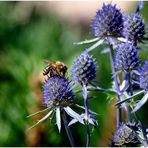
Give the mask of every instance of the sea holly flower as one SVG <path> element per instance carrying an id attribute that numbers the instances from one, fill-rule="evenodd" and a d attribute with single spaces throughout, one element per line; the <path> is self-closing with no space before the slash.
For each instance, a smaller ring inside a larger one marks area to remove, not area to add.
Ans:
<path id="1" fill-rule="evenodd" d="M 124 17 L 124 22 L 123 35 L 126 39 L 135 43 L 136 44 L 143 41 L 145 38 L 146 40 L 145 36 L 146 32 L 145 28 L 145 24 L 143 18 L 137 13 L 132 13 L 134 14 L 130 14 Z"/>
<path id="2" fill-rule="evenodd" d="M 85 51 L 89 52 L 94 49 L 98 47 L 99 45 L 108 43 L 108 37 L 115 39 L 118 41 L 123 42 L 125 42 L 125 38 L 124 40 L 122 33 L 123 29 L 123 16 L 120 10 L 120 9 L 117 8 L 116 5 L 110 4 L 112 3 L 106 4 L 104 3 L 101 9 L 99 9 L 96 13 L 95 17 L 93 18 L 91 26 L 92 30 L 92 34 L 96 36 L 96 38 L 76 43 L 74 43 L 79 45 L 89 43 L 96 42 L 96 43 L 87 49 Z"/>
<path id="3" fill-rule="evenodd" d="M 88 93 L 87 88 L 88 84 L 94 80 L 96 76 L 96 63 L 94 58 L 86 52 L 82 52 L 75 60 L 73 64 L 72 70 L 71 71 L 73 80 L 75 83 L 76 84 L 80 84 L 82 87 L 82 93 L 84 101 L 84 103 L 85 113 L 81 115 L 81 118 L 86 127 L 87 137 L 86 147 L 88 147 L 90 142 L 90 135 L 89 124 L 96 126 L 96 123 L 95 119 L 91 118 L 91 115 L 88 108 Z M 80 120 L 73 119 L 70 123 L 71 124 L 75 123 Z"/>
<path id="4" fill-rule="evenodd" d="M 72 90 L 71 84 L 70 83 L 68 79 L 64 77 L 62 77 L 58 75 L 55 75 L 51 77 L 48 77 L 48 79 L 44 81 L 43 86 L 43 95 L 44 103 L 47 107 L 47 108 L 41 111 L 35 113 L 29 116 L 27 117 L 29 117 L 42 113 L 46 111 L 49 111 L 46 116 L 41 119 L 35 124 L 30 128 L 30 129 L 34 127 L 48 118 L 50 118 L 52 114 L 56 112 L 56 123 L 60 133 L 61 127 L 61 115 L 65 112 L 72 116 L 71 117 L 75 118 L 80 121 L 81 118 L 79 114 L 78 114 L 69 107 L 75 103 L 75 96 Z"/>
<path id="5" fill-rule="evenodd" d="M 74 95 L 69 82 L 67 78 L 59 76 L 60 75 L 55 75 L 51 77 L 48 77 L 47 81 L 46 79 L 43 85 L 43 93 L 44 103 L 46 104 L 49 109 L 50 107 L 52 112 L 56 112 L 56 122 L 59 132 L 61 131 L 61 115 L 68 137 L 70 142 L 73 147 L 74 145 L 73 138 L 69 128 L 68 125 L 65 112 L 64 111 L 65 108 L 70 106 L 73 102 L 74 104 Z"/>
<path id="6" fill-rule="evenodd" d="M 73 64 L 73 66 L 71 72 L 72 78 L 75 83 L 76 84 L 80 84 L 82 87 L 82 91 L 83 97 L 85 101 L 84 101 L 86 104 L 85 103 L 84 108 L 88 110 L 87 101 L 88 97 L 87 96 L 87 87 L 89 83 L 93 82 L 94 78 L 95 80 L 96 74 L 96 62 L 94 58 L 86 52 L 83 52 L 79 55 L 78 55 Z M 88 119 L 88 114 L 87 117 Z M 84 117 L 86 117 L 85 115 Z"/>
<path id="7" fill-rule="evenodd" d="M 112 146 L 138 146 L 140 143 L 139 139 L 138 141 L 138 137 L 137 130 L 138 132 L 138 127 L 134 122 L 130 123 L 131 122 L 123 124 L 115 131 L 115 133 L 113 135 L 112 142 Z"/>
<path id="8" fill-rule="evenodd" d="M 46 80 L 45 81 L 43 85 L 43 93 L 44 103 L 48 106 L 46 107 L 55 108 L 61 107 L 61 108 L 69 106 L 74 102 L 74 94 L 72 90 L 69 82 L 68 79 L 57 75 L 56 76 L 50 77 Z"/>
<path id="9" fill-rule="evenodd" d="M 82 52 L 75 60 L 73 64 L 72 71 L 71 69 L 72 77 L 73 79 L 76 84 L 78 84 L 78 83 L 82 85 L 84 85 L 82 84 L 88 85 L 88 83 L 93 81 L 95 79 L 96 75 L 96 64 L 95 60 L 92 56 L 85 52 Z"/>
<path id="10" fill-rule="evenodd" d="M 115 68 L 120 69 L 118 70 L 129 72 L 138 68 L 139 63 L 138 52 L 137 53 L 138 47 L 134 46 L 134 44 L 132 43 L 123 43 L 119 45 L 117 51 L 117 53 L 115 59 Z"/>
<path id="11" fill-rule="evenodd" d="M 120 9 L 117 8 L 116 5 L 108 4 L 103 4 L 102 8 L 97 11 L 96 15 L 93 20 L 92 23 L 92 34 L 93 34 L 99 38 L 106 37 L 121 37 L 122 33 L 123 25 L 123 21 L 122 14 L 120 10 Z"/>

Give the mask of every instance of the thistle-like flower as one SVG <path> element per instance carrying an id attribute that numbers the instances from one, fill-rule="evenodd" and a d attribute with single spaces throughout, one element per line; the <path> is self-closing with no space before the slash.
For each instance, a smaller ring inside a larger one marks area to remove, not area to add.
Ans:
<path id="1" fill-rule="evenodd" d="M 127 124 L 122 124 L 115 132 L 113 135 L 112 142 L 112 146 L 137 146 L 139 143 L 140 145 L 140 143 L 137 136 L 138 126 L 134 123 L 125 123 Z"/>
<path id="2" fill-rule="evenodd" d="M 144 89 L 146 91 L 148 91 L 148 61 L 147 59 L 141 69 L 140 74 L 140 87 Z"/>
<path id="3" fill-rule="evenodd" d="M 96 75 L 96 64 L 95 60 L 92 56 L 85 52 L 84 52 L 80 54 L 75 60 L 73 64 L 72 70 L 71 71 L 73 80 L 77 83 L 81 84 L 81 85 L 85 84 L 86 85 L 90 82 L 95 79 Z"/>
<path id="4" fill-rule="evenodd" d="M 73 104 L 74 102 L 74 97 L 75 99 L 73 92 L 71 88 L 70 83 L 67 78 L 59 76 L 60 75 L 55 75 L 51 77 L 48 77 L 48 79 L 44 81 L 43 88 L 43 94 L 44 102 L 47 106 L 47 108 L 41 111 L 40 111 L 28 116 L 29 117 L 34 116 L 38 114 L 42 113 L 48 110 L 50 111 L 46 114 L 46 115 L 30 128 L 30 129 L 34 127 L 48 118 L 55 112 L 56 112 L 56 123 L 60 133 L 61 127 L 61 113 L 63 116 L 63 112 L 62 114 L 61 111 L 65 111 L 70 115 L 76 114 L 69 106 Z M 80 118 L 80 115 L 77 114 L 77 119 Z M 67 119 L 62 119 L 65 120 Z"/>
<path id="5" fill-rule="evenodd" d="M 95 79 L 96 75 L 96 63 L 94 58 L 86 52 L 83 52 L 76 58 L 73 64 L 72 71 L 71 69 L 72 75 L 72 77 L 75 82 L 75 83 L 79 83 L 82 87 L 82 91 L 84 102 L 85 113 L 86 114 L 82 115 L 81 119 L 83 119 L 83 123 L 84 123 L 86 127 L 87 137 L 86 147 L 89 147 L 90 139 L 90 133 L 89 124 L 96 125 L 96 123 L 95 119 L 91 118 L 89 111 L 88 104 L 88 98 L 87 85 Z"/>
<path id="6" fill-rule="evenodd" d="M 122 13 L 121 13 L 120 9 L 116 8 L 116 5 L 108 4 L 103 4 L 102 8 L 97 11 L 96 15 L 93 20 L 92 23 L 92 34 L 93 34 L 98 37 L 100 38 L 103 37 L 109 37 L 107 36 L 116 37 L 120 37 L 122 33 L 123 25 Z"/>
<path id="7" fill-rule="evenodd" d="M 120 70 L 129 72 L 129 71 L 133 70 L 137 68 L 139 64 L 138 52 L 137 51 L 138 47 L 134 46 L 134 44 L 132 43 L 121 43 L 123 44 L 119 45 L 119 47 L 118 47 L 116 56 L 115 61 L 115 67 Z"/>
<path id="8" fill-rule="evenodd" d="M 128 15 L 124 17 L 124 22 L 123 35 L 126 39 L 135 43 L 142 42 L 143 39 L 145 39 L 144 34 L 145 36 L 145 26 L 143 18 L 137 13 L 133 13 L 133 14 Z"/>
<path id="9" fill-rule="evenodd" d="M 43 85 L 43 94 L 44 102 L 47 106 L 48 107 L 64 107 L 68 106 L 73 103 L 74 99 L 74 95 L 69 82 L 68 79 L 57 75 L 56 75 L 52 77 L 50 77 L 46 80 L 45 81 Z"/>

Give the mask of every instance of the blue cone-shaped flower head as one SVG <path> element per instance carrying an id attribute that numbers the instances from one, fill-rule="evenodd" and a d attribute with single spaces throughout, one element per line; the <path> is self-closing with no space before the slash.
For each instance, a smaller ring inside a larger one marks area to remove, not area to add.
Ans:
<path id="1" fill-rule="evenodd" d="M 144 89 L 146 91 L 148 91 L 148 61 L 147 59 L 141 69 L 140 74 L 140 87 Z"/>
<path id="2" fill-rule="evenodd" d="M 134 44 L 132 43 L 123 43 L 121 44 L 120 44 L 117 50 L 117 53 L 115 59 L 115 67 L 120 70 L 124 71 L 128 71 L 126 72 L 133 70 L 137 68 L 139 64 L 138 51 L 137 53 L 138 47 L 134 46 Z"/>
<path id="3" fill-rule="evenodd" d="M 72 70 L 71 71 L 73 80 L 77 83 L 80 83 L 81 85 L 85 84 L 86 85 L 93 80 L 96 76 L 96 64 L 95 60 L 92 56 L 85 52 L 84 52 L 80 54 L 75 60 L 73 64 Z"/>
<path id="4" fill-rule="evenodd" d="M 98 37 L 100 38 L 101 37 L 106 37 L 110 36 L 115 37 L 120 37 L 122 33 L 123 25 L 123 19 L 121 11 L 117 8 L 116 9 L 116 5 L 108 4 L 103 4 L 102 8 L 97 11 L 96 14 L 96 15 L 92 21 L 92 34 L 93 34 Z"/>
<path id="5" fill-rule="evenodd" d="M 43 85 L 43 94 L 44 102 L 47 106 L 48 107 L 64 107 L 68 106 L 72 104 L 74 100 L 74 95 L 69 82 L 67 78 L 56 75 L 52 77 L 48 77 L 47 81 L 46 79 Z"/>
<path id="6" fill-rule="evenodd" d="M 141 42 L 144 38 L 145 32 L 145 25 L 142 17 L 137 13 L 133 13 L 133 14 L 128 15 L 124 17 L 124 24 L 123 35 L 127 40 L 132 41 L 135 43 Z"/>
<path id="7" fill-rule="evenodd" d="M 140 144 L 139 140 L 138 140 L 136 131 L 138 130 L 138 126 L 135 125 L 137 124 L 130 123 L 126 123 L 128 124 L 123 124 L 117 129 L 113 135 L 112 142 L 112 146 L 132 146 L 130 147 L 134 146 L 138 146 L 138 144 Z"/>

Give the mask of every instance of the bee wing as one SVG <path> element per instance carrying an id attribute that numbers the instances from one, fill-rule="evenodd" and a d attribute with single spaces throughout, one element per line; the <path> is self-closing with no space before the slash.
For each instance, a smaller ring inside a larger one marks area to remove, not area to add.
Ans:
<path id="1" fill-rule="evenodd" d="M 44 61 L 43 59 L 44 63 L 48 64 L 49 62 L 49 64 L 52 63 L 48 60 L 44 59 Z"/>

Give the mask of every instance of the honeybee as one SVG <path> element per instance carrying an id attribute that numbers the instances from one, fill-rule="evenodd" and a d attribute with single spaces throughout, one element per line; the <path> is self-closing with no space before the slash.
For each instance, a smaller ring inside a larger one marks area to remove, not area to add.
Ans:
<path id="1" fill-rule="evenodd" d="M 67 71 L 67 67 L 63 62 L 57 61 L 52 62 L 50 61 L 44 61 L 48 64 L 47 65 L 43 70 L 43 74 L 44 76 L 47 75 L 49 77 L 51 77 L 55 75 L 63 76 L 64 77 Z"/>

